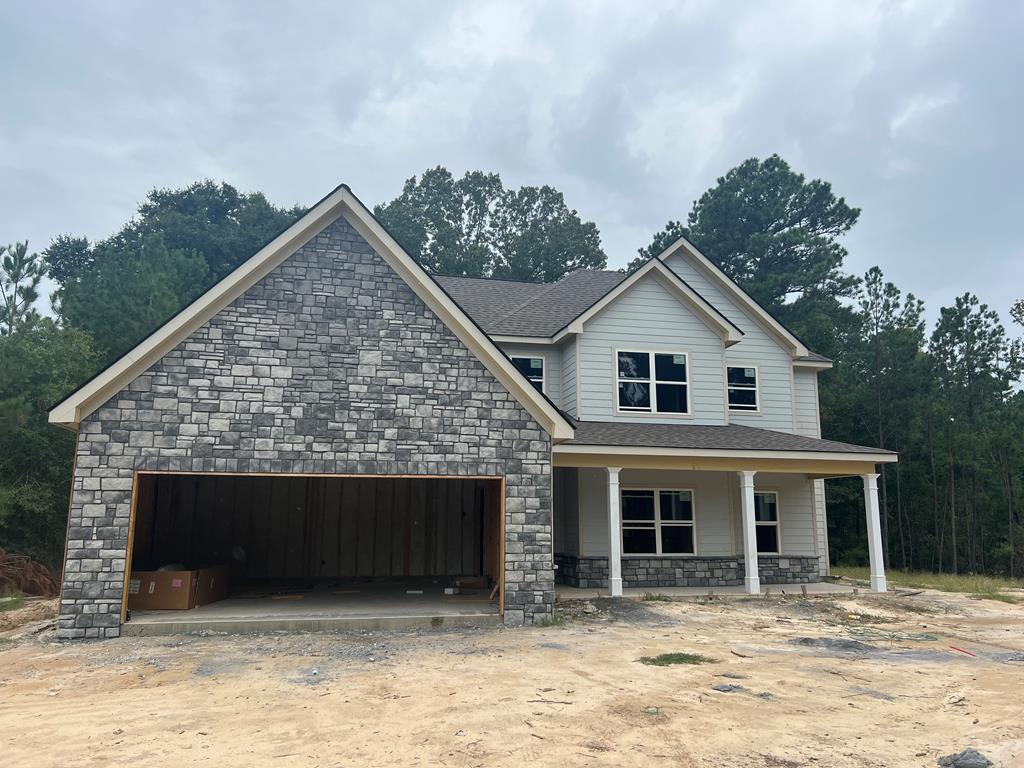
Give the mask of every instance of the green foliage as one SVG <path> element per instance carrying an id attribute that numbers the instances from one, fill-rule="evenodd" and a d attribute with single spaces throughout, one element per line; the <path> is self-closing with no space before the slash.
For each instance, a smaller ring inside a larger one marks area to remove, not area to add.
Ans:
<path id="1" fill-rule="evenodd" d="M 637 660 L 643 664 L 653 666 L 690 665 L 694 665 L 708 663 L 715 663 L 717 660 L 698 654 L 679 652 L 671 652 L 657 655 L 653 657 L 647 656 L 641 657 Z"/>
<path id="2" fill-rule="evenodd" d="M 829 183 L 819 180 L 807 181 L 776 154 L 764 160 L 750 158 L 728 172 L 694 204 L 684 229 L 679 222 L 671 222 L 649 247 L 640 251 L 641 256 L 653 255 L 679 236 L 685 236 L 728 275 L 743 286 L 752 297 L 768 309 L 778 308 L 789 298 L 821 293 L 830 296 L 846 296 L 854 289 L 855 281 L 840 270 L 847 251 L 837 240 L 857 222 L 860 211 L 834 195 Z"/>
<path id="3" fill-rule="evenodd" d="M 74 435 L 47 424 L 47 411 L 51 405 L 79 385 L 95 371 L 97 358 L 90 338 L 83 331 L 61 327 L 48 318 L 34 318 L 20 325 L 15 333 L 0 337 L 0 462 L 0 539 L 5 550 L 26 554 L 52 567 L 60 568 L 70 486 Z"/>
<path id="4" fill-rule="evenodd" d="M 272 206 L 261 193 L 239 193 L 232 185 L 203 181 L 178 190 L 160 189 L 151 191 L 139 208 L 138 215 L 114 235 L 90 247 L 87 239 L 64 235 L 55 239 L 45 255 L 52 276 L 62 285 L 53 303 L 66 323 L 90 333 L 108 362 L 118 357 L 252 255 L 300 215 L 301 209 L 284 210 Z"/>
<path id="5" fill-rule="evenodd" d="M 646 261 L 659 255 L 681 238 L 690 239 L 690 232 L 680 221 L 670 220 L 662 230 L 655 235 L 651 243 L 647 246 L 638 250 L 638 256 L 628 263 L 625 271 L 630 274 L 643 265 Z"/>
<path id="6" fill-rule="evenodd" d="M 446 169 L 440 166 L 406 180 L 402 193 L 392 201 L 375 207 L 374 212 L 400 244 L 428 270 L 438 274 L 481 276 L 550 282 L 580 268 L 604 269 L 608 260 L 601 249 L 599 231 L 592 222 L 583 222 L 576 211 L 568 208 L 561 193 L 549 186 L 505 189 L 498 175 L 470 171 L 458 180 Z"/>
<path id="7" fill-rule="evenodd" d="M 38 298 L 38 286 L 45 273 L 44 263 L 38 254 L 29 254 L 27 241 L 0 248 L 0 328 L 0 334 L 13 334 L 19 325 L 38 316 L 32 305 Z"/>

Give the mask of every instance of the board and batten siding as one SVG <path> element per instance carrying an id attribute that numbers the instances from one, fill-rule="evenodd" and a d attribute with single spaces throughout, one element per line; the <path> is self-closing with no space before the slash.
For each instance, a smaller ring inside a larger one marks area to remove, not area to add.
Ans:
<path id="1" fill-rule="evenodd" d="M 758 367 L 758 386 L 759 412 L 729 412 L 728 419 L 730 423 L 788 432 L 795 431 L 793 400 L 793 367 L 790 352 L 753 315 L 727 295 L 684 255 L 677 253 L 666 260 L 666 264 L 732 322 L 744 332 L 743 340 L 725 350 L 726 365 L 752 365 Z M 722 398 L 727 397 L 723 389 Z"/>
<path id="2" fill-rule="evenodd" d="M 542 357 L 544 361 L 544 392 L 558 407 L 562 408 L 562 383 L 563 379 L 562 366 L 562 355 L 559 349 L 551 345 L 537 344 L 509 344 L 503 343 L 498 345 L 504 353 L 510 357 Z"/>
<path id="3" fill-rule="evenodd" d="M 724 346 L 721 336 L 674 296 L 652 275 L 641 280 L 598 315 L 589 321 L 577 342 L 580 346 L 580 400 L 577 417 L 589 421 L 624 421 L 645 423 L 652 420 L 675 423 L 726 424 L 723 355 Z M 690 415 L 619 413 L 616 409 L 615 350 L 629 351 L 682 352 L 688 353 L 688 367 Z"/>

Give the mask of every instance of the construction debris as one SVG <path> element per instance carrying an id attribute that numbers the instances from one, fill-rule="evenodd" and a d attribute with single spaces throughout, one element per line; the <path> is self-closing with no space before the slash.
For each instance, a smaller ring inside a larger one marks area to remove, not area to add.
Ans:
<path id="1" fill-rule="evenodd" d="M 48 567 L 26 556 L 6 552 L 0 547 L 0 594 L 16 592 L 47 597 L 57 596 L 59 592 L 59 580 L 57 575 Z"/>
<path id="2" fill-rule="evenodd" d="M 994 764 L 982 754 L 973 748 L 968 748 L 960 752 L 942 757 L 937 760 L 938 765 L 944 768 L 988 768 Z"/>

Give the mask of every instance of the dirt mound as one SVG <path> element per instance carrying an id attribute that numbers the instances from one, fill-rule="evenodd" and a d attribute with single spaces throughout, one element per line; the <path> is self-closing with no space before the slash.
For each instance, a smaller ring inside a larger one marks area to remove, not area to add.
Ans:
<path id="1" fill-rule="evenodd" d="M 58 599 L 48 599 L 46 600 L 33 600 L 28 602 L 20 608 L 0 612 L 0 632 L 4 632 L 18 628 L 28 624 L 39 622 L 56 617 L 58 604 Z"/>
<path id="2" fill-rule="evenodd" d="M 0 547 L 0 594 L 15 592 L 54 598 L 59 592 L 59 580 L 57 575 L 48 567 L 26 556 L 6 552 Z"/>

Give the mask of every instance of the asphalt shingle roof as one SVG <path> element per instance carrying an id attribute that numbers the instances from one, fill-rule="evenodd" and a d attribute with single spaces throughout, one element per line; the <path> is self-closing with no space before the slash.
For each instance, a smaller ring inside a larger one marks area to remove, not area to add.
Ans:
<path id="1" fill-rule="evenodd" d="M 559 445 L 598 445 L 630 447 L 763 451 L 807 451 L 811 452 L 888 454 L 892 452 L 881 449 L 732 424 L 712 426 L 707 425 L 576 421 L 575 426 L 575 437 Z"/>
<path id="2" fill-rule="evenodd" d="M 548 284 L 449 276 L 435 276 L 436 281 L 489 335 L 550 336 L 562 329 L 627 277 L 621 272 L 605 270 L 578 270 L 553 283 Z"/>

